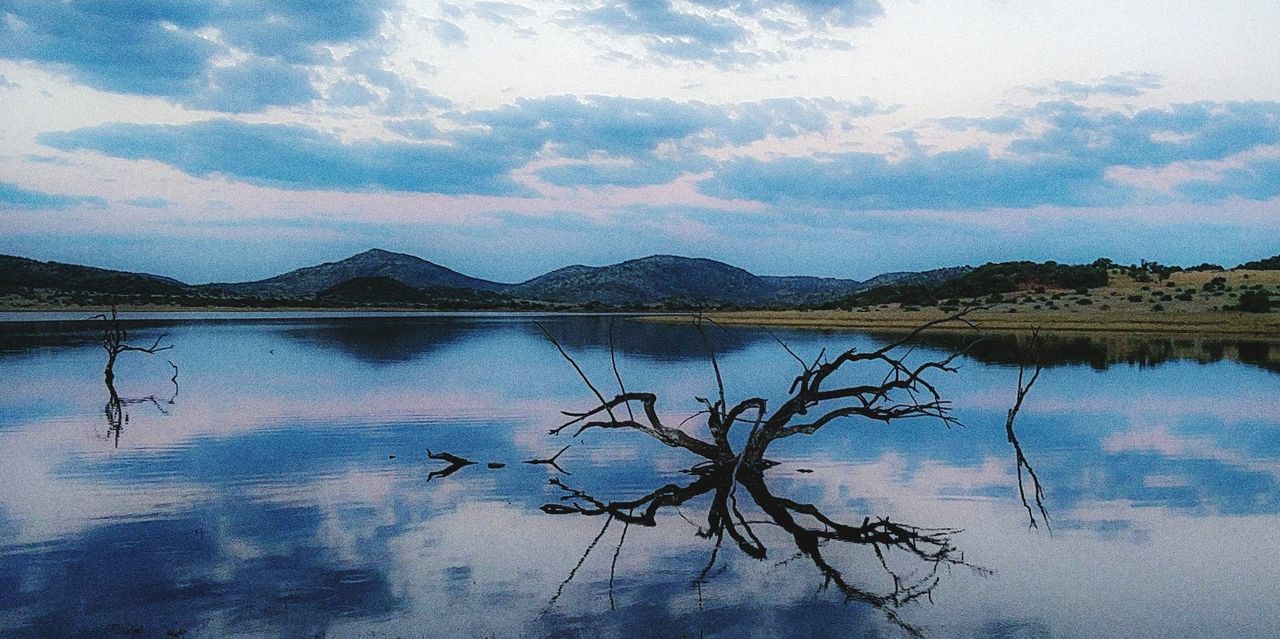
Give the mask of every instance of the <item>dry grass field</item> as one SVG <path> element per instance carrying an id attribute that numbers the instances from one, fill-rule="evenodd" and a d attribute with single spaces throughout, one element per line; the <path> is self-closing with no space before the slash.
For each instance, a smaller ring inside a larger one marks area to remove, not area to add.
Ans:
<path id="1" fill-rule="evenodd" d="M 972 313 L 971 320 L 983 329 L 1001 331 L 1096 332 L 1120 333 L 1257 335 L 1280 336 L 1280 311 L 1250 313 L 1231 310 L 1241 294 L 1252 289 L 1269 292 L 1280 303 L 1280 271 L 1196 271 L 1175 273 L 1165 281 L 1140 282 L 1126 275 L 1114 273 L 1108 285 L 1083 292 L 1068 290 L 1034 290 L 1005 294 L 1000 301 L 986 302 L 988 308 Z M 917 308 L 892 304 L 845 310 L 720 312 L 709 314 L 715 321 L 725 324 L 760 325 L 817 328 L 847 328 L 894 331 L 913 328 L 927 321 L 941 317 L 973 300 L 948 300 L 936 307 Z M 963 328 L 955 324 L 950 330 Z"/>

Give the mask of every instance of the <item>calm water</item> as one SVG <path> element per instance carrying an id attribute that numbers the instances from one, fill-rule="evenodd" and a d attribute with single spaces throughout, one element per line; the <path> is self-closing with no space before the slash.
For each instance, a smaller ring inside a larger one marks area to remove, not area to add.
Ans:
<path id="1" fill-rule="evenodd" d="M 0 322 L 0 634 L 9 637 L 370 637 L 907 637 L 893 617 L 934 637 L 1274 637 L 1280 612 L 1276 534 L 1280 519 L 1280 344 L 1207 340 L 1075 339 L 1050 342 L 1048 367 L 1020 414 L 1021 442 L 1044 482 L 1054 533 L 1030 529 L 1017 497 L 1014 458 L 1003 432 L 1004 413 L 1013 400 L 1017 355 L 1012 343 L 993 339 L 971 352 L 959 374 L 939 379 L 965 429 L 924 421 L 886 426 L 853 420 L 775 444 L 763 483 L 737 487 L 731 499 L 753 536 L 717 544 L 704 536 L 718 494 L 684 471 L 700 459 L 629 431 L 590 431 L 578 439 L 548 435 L 565 410 L 591 407 L 593 398 L 529 318 L 424 316 L 320 318 L 273 315 L 251 321 L 160 318 L 133 323 L 136 342 L 167 332 L 175 348 L 159 357 L 126 353 L 117 366 L 118 388 L 132 402 L 117 429 L 104 412 L 103 353 L 89 324 Z M 716 392 L 703 344 L 689 327 L 617 319 L 614 330 L 619 366 L 628 389 L 655 392 L 663 415 L 677 422 Z M 889 549 L 837 541 L 820 545 L 820 561 L 777 519 L 786 504 L 812 507 L 831 521 L 857 526 L 883 518 L 902 525 L 960 530 L 948 539 L 967 564 L 938 568 L 902 549 Z M 782 397 L 797 366 L 764 330 L 712 331 L 730 398 Z M 541 320 L 608 393 L 614 389 L 609 361 L 609 317 L 549 317 Z M 655 509 L 649 526 L 582 514 L 548 514 L 542 505 L 637 500 L 669 484 L 680 504 Z M 804 358 L 827 349 L 879 345 L 883 338 L 849 333 L 779 333 Z M 428 448 L 479 461 L 447 477 L 429 476 L 445 464 L 426 458 Z M 899 607 L 868 604 L 895 592 L 893 577 L 922 596 Z M 569 474 L 521 461 L 549 456 L 570 443 L 558 462 Z M 922 358 L 955 345 L 941 337 L 917 349 Z M 840 584 L 864 595 L 848 601 Z M 167 359 L 179 366 L 177 389 Z"/>

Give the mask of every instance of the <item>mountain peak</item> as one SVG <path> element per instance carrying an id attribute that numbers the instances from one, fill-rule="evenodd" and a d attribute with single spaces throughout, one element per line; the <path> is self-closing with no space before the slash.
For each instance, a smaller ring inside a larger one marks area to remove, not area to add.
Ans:
<path id="1" fill-rule="evenodd" d="M 379 248 L 372 248 L 354 255 L 346 259 L 357 259 L 378 258 L 380 259 L 392 257 L 397 258 L 405 258 L 422 259 L 409 254 L 394 252 Z"/>
<path id="2" fill-rule="evenodd" d="M 501 284 L 468 276 L 410 254 L 398 253 L 378 248 L 373 248 L 341 260 L 298 269 L 265 280 L 216 286 L 234 293 L 269 297 L 314 296 L 345 281 L 360 278 L 389 278 L 411 288 L 451 288 L 495 291 L 504 288 Z"/>

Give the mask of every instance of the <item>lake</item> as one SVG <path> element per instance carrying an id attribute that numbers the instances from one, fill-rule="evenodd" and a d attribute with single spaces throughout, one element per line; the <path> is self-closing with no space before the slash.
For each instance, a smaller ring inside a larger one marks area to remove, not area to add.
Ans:
<path id="1" fill-rule="evenodd" d="M 900 637 L 1275 637 L 1280 610 L 1275 534 L 1280 518 L 1280 343 L 1205 338 L 1080 337 L 1047 339 L 1043 373 L 1018 415 L 1019 442 L 1044 485 L 1051 530 L 1029 528 L 1004 422 L 1015 395 L 1020 351 L 1012 338 L 992 337 L 969 350 L 957 373 L 932 376 L 963 428 L 924 419 L 888 424 L 854 418 L 775 443 L 767 452 L 774 465 L 751 483 L 686 472 L 702 459 L 629 429 L 548 432 L 568 419 L 560 411 L 590 409 L 598 402 L 535 322 L 553 334 L 607 396 L 616 393 L 610 343 L 626 390 L 653 392 L 665 423 L 677 424 L 718 393 L 706 345 L 692 326 L 599 316 L 180 314 L 128 320 L 132 342 L 148 344 L 162 333 L 175 348 L 156 355 L 123 353 L 115 369 L 123 414 L 109 414 L 97 325 L 56 315 L 5 317 L 0 334 L 0 637 Z M 774 336 L 806 360 L 855 346 L 874 349 L 891 338 L 877 334 L 712 327 L 707 332 L 731 402 L 756 395 L 780 403 L 800 367 Z M 946 333 L 916 343 L 910 357 L 922 361 L 963 345 L 963 338 Z M 840 539 L 846 528 L 899 536 L 890 544 Z M 456 454 L 478 463 L 450 472 L 427 452 Z M 736 522 L 726 535 L 710 535 L 718 516 Z M 705 420 L 693 419 L 684 428 L 705 434 Z M 523 462 L 549 458 L 568 445 L 554 465 Z"/>

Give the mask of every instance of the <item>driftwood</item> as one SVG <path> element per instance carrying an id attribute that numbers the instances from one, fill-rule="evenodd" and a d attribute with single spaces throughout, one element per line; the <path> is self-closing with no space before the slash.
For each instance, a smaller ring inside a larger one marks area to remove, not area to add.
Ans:
<path id="1" fill-rule="evenodd" d="M 555 436 L 574 426 L 574 438 L 591 429 L 628 429 L 643 432 L 666 445 L 687 450 L 714 464 L 744 465 L 759 469 L 768 465 L 764 456 L 771 443 L 791 436 L 812 434 L 831 423 L 850 418 L 863 418 L 887 424 L 905 419 L 933 418 L 948 426 L 959 424 L 929 378 L 930 374 L 955 372 L 954 362 L 964 351 L 958 351 L 945 358 L 909 364 L 907 345 L 925 330 L 948 324 L 973 325 L 965 318 L 974 308 L 970 308 L 924 324 L 904 337 L 878 349 L 864 352 L 851 348 L 827 360 L 824 352 L 808 363 L 780 341 L 789 354 L 800 363 L 801 371 L 791 384 L 787 399 L 770 412 L 766 398 L 751 397 L 729 405 L 717 357 L 704 332 L 709 320 L 697 315 L 693 326 L 702 335 L 712 365 L 717 391 L 716 399 L 696 398 L 705 408 L 690 418 L 706 415 L 707 438 L 697 437 L 662 422 L 657 409 L 657 397 L 654 393 L 629 391 L 622 385 L 611 343 L 611 358 L 620 393 L 608 399 L 574 359 L 544 326 L 539 327 L 599 401 L 595 407 L 577 412 L 563 412 L 570 420 L 549 432 Z M 860 366 L 875 367 L 877 382 L 850 385 L 836 380 L 837 375 Z M 751 429 L 742 450 L 735 451 L 729 440 L 730 431 L 741 422 Z M 626 408 L 626 418 L 614 412 Z"/>

